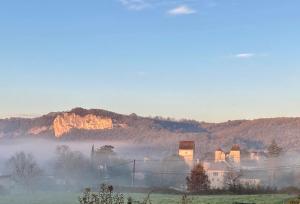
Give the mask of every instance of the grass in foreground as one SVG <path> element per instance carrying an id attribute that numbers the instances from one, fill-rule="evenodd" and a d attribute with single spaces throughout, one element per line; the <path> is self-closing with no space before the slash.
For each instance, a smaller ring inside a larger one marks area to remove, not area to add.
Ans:
<path id="1" fill-rule="evenodd" d="M 40 193 L 28 194 L 9 195 L 5 196 L 0 196 L 0 204 L 79 204 L 78 199 L 79 194 L 73 193 L 44 192 Z M 277 194 L 275 195 L 220 195 L 198 196 L 189 196 L 189 198 L 193 204 L 231 204 L 234 202 L 252 202 L 258 204 L 281 204 L 292 196 L 281 194 Z M 152 204 L 173 204 L 180 203 L 181 197 L 180 195 L 160 194 L 151 194 L 151 200 Z M 134 194 L 125 194 L 126 197 L 131 196 L 135 200 L 141 201 L 147 196 L 145 194 L 132 193 Z"/>
<path id="2" fill-rule="evenodd" d="M 198 196 L 188 196 L 189 200 L 194 204 L 231 204 L 235 202 L 246 202 L 260 204 L 281 204 L 286 200 L 292 196 L 281 194 L 277 194 L 275 195 L 220 195 Z M 180 203 L 179 201 L 181 200 L 181 196 L 177 195 L 170 195 L 154 194 L 150 197 L 153 204 L 163 204 Z M 146 196 L 143 194 L 131 194 L 131 196 L 135 199 L 141 200 Z"/>

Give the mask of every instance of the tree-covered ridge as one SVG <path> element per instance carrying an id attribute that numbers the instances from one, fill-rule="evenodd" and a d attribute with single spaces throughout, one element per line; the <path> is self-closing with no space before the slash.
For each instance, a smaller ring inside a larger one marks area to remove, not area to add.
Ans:
<path id="1" fill-rule="evenodd" d="M 206 147 L 205 152 L 211 151 L 217 146 L 229 146 L 234 143 L 238 143 L 245 148 L 266 148 L 274 138 L 282 148 L 291 149 L 296 149 L 300 144 L 299 136 L 300 128 L 300 118 L 271 118 L 252 120 L 245 120 L 229 121 L 221 123 L 208 123 L 191 120 L 177 120 L 168 118 L 156 117 L 142 117 L 135 114 L 125 115 L 99 109 L 90 109 L 76 108 L 69 111 L 61 112 L 55 112 L 39 117 L 30 119 L 26 118 L 13 118 L 0 120 L 0 138 L 4 139 L 19 138 L 25 138 L 35 136 L 52 139 L 54 139 L 53 122 L 57 116 L 66 113 L 72 113 L 81 116 L 88 114 L 94 115 L 98 117 L 111 118 L 113 123 L 113 129 L 92 130 L 73 129 L 62 137 L 63 140 L 81 140 L 88 139 L 118 141 L 122 140 L 130 143 L 155 145 L 160 143 L 167 146 L 174 144 L 183 139 L 194 140 L 197 145 Z"/>

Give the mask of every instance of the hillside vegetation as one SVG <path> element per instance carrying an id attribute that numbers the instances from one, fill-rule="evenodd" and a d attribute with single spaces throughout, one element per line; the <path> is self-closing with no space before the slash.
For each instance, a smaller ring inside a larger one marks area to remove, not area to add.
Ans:
<path id="1" fill-rule="evenodd" d="M 263 148 L 274 139 L 285 149 L 297 149 L 300 144 L 300 118 L 271 118 L 251 120 L 246 120 L 230 121 L 222 123 L 211 123 L 199 122 L 192 120 L 175 120 L 158 117 L 153 118 L 136 116 L 136 114 L 125 115 L 99 109 L 92 109 L 88 110 L 80 108 L 75 108 L 70 111 L 50 113 L 40 117 L 30 119 L 26 118 L 13 118 L 0 120 L 0 139 L 9 139 L 33 137 L 56 139 L 53 125 L 56 118 L 60 117 L 64 114 L 70 114 L 79 121 L 67 120 L 69 122 L 64 124 L 69 130 L 64 132 L 59 139 L 66 140 L 81 140 L 90 139 L 114 141 L 124 141 L 136 144 L 163 145 L 170 146 L 168 145 L 176 144 L 181 140 L 195 140 L 198 147 L 204 152 L 210 151 L 218 146 L 229 147 L 234 143 L 239 143 L 242 147 L 249 148 Z M 113 123 L 105 126 L 100 121 L 106 119 Z M 97 129 L 97 122 L 100 123 L 102 128 Z M 98 121 L 92 121 L 95 117 Z M 82 125 L 77 127 L 78 124 Z M 86 121 L 80 121 L 81 119 Z"/>

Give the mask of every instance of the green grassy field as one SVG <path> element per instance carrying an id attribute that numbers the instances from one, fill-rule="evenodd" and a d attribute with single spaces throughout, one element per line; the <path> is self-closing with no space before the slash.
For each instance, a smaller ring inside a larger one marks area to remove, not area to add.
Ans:
<path id="1" fill-rule="evenodd" d="M 26 194 L 11 196 L 0 196 L 0 204 L 79 204 L 78 199 L 79 194 L 69 193 L 52 193 L 42 193 Z M 192 203 L 203 204 L 231 204 L 234 202 L 252 202 L 258 204 L 282 204 L 284 200 L 285 200 L 291 197 L 287 195 L 219 195 L 217 196 L 188 196 Z M 181 196 L 173 195 L 158 194 L 154 194 L 150 197 L 153 204 L 168 204 L 177 203 L 181 200 Z M 129 194 L 133 199 L 142 201 L 146 194 Z"/>
<path id="2" fill-rule="evenodd" d="M 208 196 L 190 196 L 188 197 L 192 204 L 197 204 L 231 204 L 235 202 L 246 202 L 260 204 L 281 204 L 291 196 L 285 195 L 212 195 Z M 152 194 L 150 198 L 153 204 L 163 204 L 180 203 L 179 201 L 181 200 L 181 196 L 173 195 Z M 142 199 L 146 196 L 145 195 L 137 194 L 133 194 L 132 197 L 139 200 L 144 200 Z"/>

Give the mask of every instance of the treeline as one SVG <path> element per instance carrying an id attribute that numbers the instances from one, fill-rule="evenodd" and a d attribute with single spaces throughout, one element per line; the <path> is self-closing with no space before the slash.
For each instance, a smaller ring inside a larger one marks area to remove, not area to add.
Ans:
<path id="1" fill-rule="evenodd" d="M 5 176 L 1 178 L 0 193 L 19 191 L 51 190 L 56 191 L 78 191 L 88 186 L 93 187 L 97 186 L 101 183 L 108 183 L 117 187 L 131 186 L 134 187 L 140 186 L 158 191 L 169 191 L 169 189 L 194 194 L 218 194 L 222 193 L 243 194 L 275 193 L 279 191 L 273 187 L 257 185 L 246 185 L 241 182 L 242 173 L 238 171 L 227 172 L 224 179 L 224 186 L 220 189 L 213 189 L 208 177 L 207 173 L 201 164 L 197 164 L 191 171 L 184 159 L 177 155 L 173 155 L 157 160 L 149 158 L 142 160 L 127 160 L 121 157 L 114 151 L 114 147 L 109 144 L 93 150 L 90 156 L 85 155 L 78 151 L 73 151 L 69 146 L 59 145 L 55 151 L 55 156 L 45 165 L 41 166 L 32 155 L 24 152 L 18 152 L 8 159 L 5 166 Z M 269 151 L 276 158 L 279 154 L 283 150 L 274 143 L 269 147 Z M 8 182 L 1 182 L 6 178 Z"/>
<path id="2" fill-rule="evenodd" d="M 89 157 L 78 151 L 73 151 L 69 146 L 63 145 L 58 145 L 55 151 L 55 156 L 45 165 L 41 166 L 36 160 L 32 154 L 21 151 L 16 153 L 7 160 L 5 164 L 4 171 L 5 175 L 1 176 L 0 193 L 14 192 L 19 191 L 28 191 L 32 192 L 37 190 L 42 191 L 48 190 L 59 191 L 77 191 L 87 186 L 95 186 L 102 182 L 107 182 L 117 184 L 129 185 L 131 180 L 131 172 L 128 164 L 123 165 L 124 160 L 120 158 L 112 151 L 107 151 L 104 147 L 102 152 L 97 154 L 103 159 L 102 163 L 94 161 Z"/>

